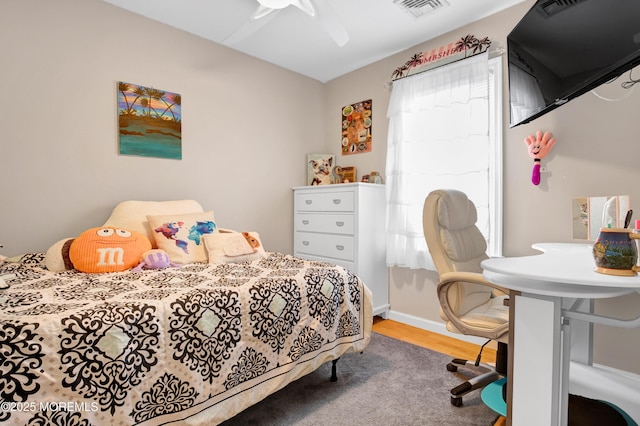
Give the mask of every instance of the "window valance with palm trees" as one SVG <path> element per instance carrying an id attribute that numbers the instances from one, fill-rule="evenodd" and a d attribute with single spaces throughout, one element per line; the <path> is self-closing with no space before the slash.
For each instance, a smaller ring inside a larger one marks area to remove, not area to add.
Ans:
<path id="1" fill-rule="evenodd" d="M 440 66 L 462 59 L 464 59 L 487 51 L 491 45 L 491 40 L 487 37 L 480 39 L 472 35 L 467 35 L 459 40 L 428 51 L 415 54 L 407 61 L 402 65 L 394 70 L 391 77 L 394 80 L 410 76 Z"/>

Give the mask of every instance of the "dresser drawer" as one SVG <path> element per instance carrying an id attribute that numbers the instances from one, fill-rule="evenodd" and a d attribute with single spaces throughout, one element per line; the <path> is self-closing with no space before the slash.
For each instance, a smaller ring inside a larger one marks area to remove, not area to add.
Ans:
<path id="1" fill-rule="evenodd" d="M 350 260 L 354 260 L 354 241 L 352 236 L 316 234 L 303 232 L 297 232 L 295 236 L 295 245 L 294 249 L 296 253 L 300 253 L 337 259 Z"/>
<path id="2" fill-rule="evenodd" d="M 350 212 L 354 211 L 354 191 L 340 191 L 338 192 L 324 192 L 302 193 L 295 193 L 295 211 L 342 212 Z"/>
<path id="3" fill-rule="evenodd" d="M 295 231 L 319 232 L 324 233 L 353 235 L 354 231 L 354 218 L 353 214 L 325 214 L 303 213 L 295 215 Z"/>

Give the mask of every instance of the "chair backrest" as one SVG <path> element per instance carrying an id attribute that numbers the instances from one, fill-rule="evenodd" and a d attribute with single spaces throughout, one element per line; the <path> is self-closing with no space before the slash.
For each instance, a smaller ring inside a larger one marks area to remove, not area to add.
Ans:
<path id="1" fill-rule="evenodd" d="M 459 271 L 481 273 L 482 269 L 480 263 L 489 257 L 486 254 L 487 245 L 483 236 L 476 225 L 477 215 L 476 207 L 462 191 L 442 189 L 433 191 L 426 198 L 423 211 L 423 227 L 427 245 L 439 275 L 448 272 Z M 463 315 L 472 309 L 487 302 L 492 296 L 494 290 L 490 287 L 478 284 L 460 282 L 451 286 L 446 294 L 449 304 L 456 315 Z"/>

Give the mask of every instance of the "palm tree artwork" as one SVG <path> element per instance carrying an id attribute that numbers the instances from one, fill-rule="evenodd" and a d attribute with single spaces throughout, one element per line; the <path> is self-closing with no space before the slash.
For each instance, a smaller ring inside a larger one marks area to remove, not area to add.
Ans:
<path id="1" fill-rule="evenodd" d="M 182 159 L 181 124 L 181 95 L 156 89 L 118 81 L 119 154 L 123 155 L 132 155 L 173 159 Z"/>
<path id="2" fill-rule="evenodd" d="M 456 44 L 456 49 L 460 50 L 464 50 L 466 59 L 469 51 L 471 51 L 473 55 L 479 53 L 483 52 L 490 47 L 491 43 L 490 39 L 487 37 L 482 38 L 484 39 L 479 39 L 472 35 L 468 35 L 461 38 Z"/>

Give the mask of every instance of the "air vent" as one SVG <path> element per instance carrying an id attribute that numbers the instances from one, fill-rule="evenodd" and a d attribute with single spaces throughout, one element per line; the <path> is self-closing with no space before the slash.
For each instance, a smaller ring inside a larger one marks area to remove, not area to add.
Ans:
<path id="1" fill-rule="evenodd" d="M 449 5 L 449 3 L 445 0 L 393 0 L 393 3 L 399 6 L 404 11 L 412 16 L 416 19 L 422 16 Z"/>
<path id="2" fill-rule="evenodd" d="M 541 14 L 548 18 L 560 12 L 578 4 L 586 0 L 549 0 L 538 5 L 537 7 Z"/>

